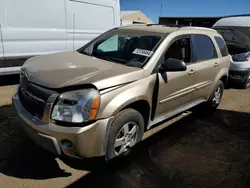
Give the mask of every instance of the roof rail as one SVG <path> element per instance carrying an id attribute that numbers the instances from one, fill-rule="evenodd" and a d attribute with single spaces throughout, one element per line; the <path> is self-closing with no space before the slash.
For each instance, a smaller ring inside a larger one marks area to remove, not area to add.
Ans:
<path id="1" fill-rule="evenodd" d="M 127 27 L 140 26 L 144 26 L 148 25 L 144 23 L 141 23 L 137 24 L 130 24 L 122 26 L 119 27 Z"/>
<path id="2" fill-rule="evenodd" d="M 186 26 L 182 29 L 199 29 L 209 31 L 216 31 L 214 29 L 205 27 L 201 27 L 191 26 Z"/>
<path id="3" fill-rule="evenodd" d="M 156 26 L 154 25 L 159 26 L 164 26 L 161 24 L 145 24 L 148 26 Z"/>
<path id="4" fill-rule="evenodd" d="M 181 25 L 177 24 L 178 25 L 174 24 L 145 24 L 148 26 L 154 26 L 155 25 L 169 27 L 185 27 L 185 25 Z"/>

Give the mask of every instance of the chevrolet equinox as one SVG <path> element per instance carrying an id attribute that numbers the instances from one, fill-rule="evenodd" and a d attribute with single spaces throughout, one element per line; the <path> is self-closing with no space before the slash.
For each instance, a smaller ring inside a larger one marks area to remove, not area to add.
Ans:
<path id="1" fill-rule="evenodd" d="M 27 60 L 21 70 L 20 83 L 13 96 L 13 102 L 22 122 L 24 129 L 34 142 L 48 150 L 59 155 L 63 154 L 71 157 L 84 158 L 99 156 L 105 156 L 106 160 L 127 155 L 136 144 L 141 141 L 145 132 L 160 122 L 202 103 L 208 109 L 215 110 L 220 103 L 228 76 L 230 60 L 225 42 L 221 35 L 216 30 L 205 28 L 142 24 L 122 27 L 109 30 L 91 41 L 76 51 L 56 53 L 34 57 Z"/>

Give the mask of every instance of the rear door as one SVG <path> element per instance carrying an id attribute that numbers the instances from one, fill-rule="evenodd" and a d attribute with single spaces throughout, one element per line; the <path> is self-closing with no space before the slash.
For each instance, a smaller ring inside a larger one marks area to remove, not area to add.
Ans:
<path id="1" fill-rule="evenodd" d="M 106 31 L 112 28 L 116 27 L 120 25 L 120 11 L 119 0 L 66 0 L 67 24 L 67 47 L 68 51 L 76 50 L 78 49 L 91 40 Z"/>
<path id="2" fill-rule="evenodd" d="M 213 83 L 216 77 L 220 70 L 220 63 L 218 60 L 218 55 L 216 49 L 212 40 L 209 36 L 205 35 L 195 34 L 193 35 L 192 36 L 192 54 L 195 72 L 194 74 L 196 91 L 194 97 L 196 99 L 203 98 L 207 97 L 209 93 L 211 93 L 213 85 Z"/>

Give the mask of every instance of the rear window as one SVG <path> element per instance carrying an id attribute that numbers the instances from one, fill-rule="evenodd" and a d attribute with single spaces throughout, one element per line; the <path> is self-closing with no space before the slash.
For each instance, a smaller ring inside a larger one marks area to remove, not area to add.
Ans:
<path id="1" fill-rule="evenodd" d="M 217 53 L 214 45 L 212 41 L 208 36 L 204 35 L 192 35 L 192 49 L 193 61 L 196 62 L 203 61 L 215 58 L 217 57 Z"/>
<path id="2" fill-rule="evenodd" d="M 228 56 L 228 50 L 226 45 L 223 39 L 219 37 L 214 37 L 218 46 L 219 46 L 220 50 L 221 53 L 223 57 Z"/>

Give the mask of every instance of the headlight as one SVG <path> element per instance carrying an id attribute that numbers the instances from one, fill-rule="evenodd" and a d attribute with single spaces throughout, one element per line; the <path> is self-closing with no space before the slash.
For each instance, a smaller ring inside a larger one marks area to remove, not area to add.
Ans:
<path id="1" fill-rule="evenodd" d="M 85 122 L 90 120 L 94 120 L 96 118 L 97 112 L 99 108 L 100 102 L 100 95 L 98 91 L 94 89 L 83 89 L 85 90 L 81 90 L 66 92 L 61 94 L 58 99 L 54 107 L 51 115 L 51 119 L 54 120 L 66 122 L 79 123 Z"/>

